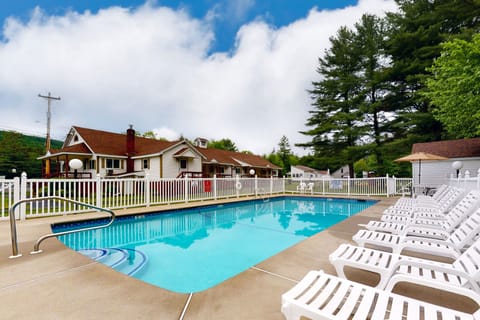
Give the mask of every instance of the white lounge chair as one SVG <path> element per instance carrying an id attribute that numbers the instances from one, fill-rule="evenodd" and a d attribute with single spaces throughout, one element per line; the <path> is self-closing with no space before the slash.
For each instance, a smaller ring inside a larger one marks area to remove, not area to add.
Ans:
<path id="1" fill-rule="evenodd" d="M 480 209 L 477 209 L 468 219 L 462 222 L 445 240 L 414 236 L 407 236 L 367 230 L 360 230 L 351 238 L 360 246 L 372 245 L 389 249 L 394 253 L 400 253 L 404 250 L 406 250 L 447 257 L 456 258 L 472 243 L 476 240 L 480 232 Z"/>
<path id="2" fill-rule="evenodd" d="M 480 310 L 470 314 L 385 291 L 376 289 L 368 286 L 327 274 L 321 271 L 310 271 L 300 282 L 287 292 L 282 295 L 282 305 L 281 310 L 287 320 L 299 320 L 303 316 L 313 319 L 354 319 L 358 320 L 367 319 L 379 320 L 390 319 L 407 319 L 412 320 L 416 319 L 437 320 L 456 319 L 454 320 L 480 319 Z M 457 293 L 472 299 L 480 305 L 480 297 L 476 294 L 466 290 Z"/>
<path id="3" fill-rule="evenodd" d="M 472 190 L 458 202 L 453 209 L 447 213 L 444 220 L 440 219 L 422 219 L 408 218 L 404 219 L 400 222 L 370 221 L 366 224 L 360 224 L 358 225 L 364 227 L 368 230 L 386 232 L 402 235 L 415 235 L 436 238 L 446 239 L 453 230 L 459 226 L 459 224 L 471 215 L 480 205 L 480 191 L 476 190 Z"/>
<path id="4" fill-rule="evenodd" d="M 400 222 L 402 223 L 407 222 L 411 219 L 421 219 L 425 218 L 430 219 L 445 219 L 445 215 L 464 197 L 465 190 L 457 188 L 457 192 L 453 193 L 449 198 L 442 202 L 441 202 L 434 206 L 415 207 L 410 209 L 389 209 L 385 210 L 381 217 L 381 220 L 387 222 Z"/>
<path id="5" fill-rule="evenodd" d="M 429 203 L 433 203 L 439 201 L 444 195 L 447 190 L 452 187 L 444 184 L 439 187 L 438 187 L 436 191 L 432 196 L 426 195 L 418 195 L 418 196 L 414 198 L 408 197 L 403 197 L 399 198 L 393 206 L 405 206 L 403 207 L 409 206 L 411 207 L 420 204 Z"/>
<path id="6" fill-rule="evenodd" d="M 480 241 L 476 241 L 461 255 L 452 263 L 446 263 L 425 259 L 390 253 L 379 250 L 355 246 L 348 244 L 341 244 L 329 257 L 330 261 L 340 277 L 346 278 L 344 270 L 345 266 L 351 267 L 380 274 L 380 280 L 376 288 L 384 289 L 391 280 L 393 276 L 401 275 L 406 279 L 411 279 L 412 283 L 421 284 L 440 289 L 448 289 L 460 287 L 465 288 L 472 289 L 480 293 L 480 289 L 478 281 L 480 280 Z"/>

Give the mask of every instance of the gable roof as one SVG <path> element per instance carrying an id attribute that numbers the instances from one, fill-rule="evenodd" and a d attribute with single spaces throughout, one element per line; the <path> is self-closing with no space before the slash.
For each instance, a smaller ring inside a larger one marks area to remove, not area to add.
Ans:
<path id="1" fill-rule="evenodd" d="M 217 163 L 226 165 L 258 167 L 276 169 L 282 169 L 262 157 L 255 155 L 218 149 L 195 147 L 187 141 L 165 141 L 135 136 L 135 158 L 152 155 L 159 154 L 173 147 L 183 144 L 188 146 L 176 152 L 174 156 L 192 156 L 192 151 L 197 153 L 203 158 L 206 163 Z M 127 157 L 127 151 L 126 134 L 114 133 L 105 131 L 73 126 L 72 129 L 81 136 L 84 142 L 63 147 L 58 150 L 51 150 L 51 154 L 59 155 L 65 153 L 97 154 L 121 157 Z M 66 139 L 65 144 L 69 143 L 71 135 Z"/>
<path id="2" fill-rule="evenodd" d="M 309 173 L 324 174 L 324 175 L 328 174 L 328 171 L 326 170 L 319 170 L 312 168 L 311 168 L 307 166 L 299 165 L 296 165 L 291 167 L 294 167 L 305 172 Z"/>
<path id="3" fill-rule="evenodd" d="M 203 154 L 206 158 L 205 162 L 209 163 L 230 164 L 228 165 L 240 166 L 259 167 L 275 169 L 281 169 L 281 168 L 271 163 L 267 160 L 262 157 L 256 155 L 219 149 L 209 148 L 197 148 L 197 151 Z"/>
<path id="4" fill-rule="evenodd" d="M 415 143 L 412 147 L 412 153 L 421 152 L 425 152 L 450 158 L 461 158 L 480 157 L 480 138 L 472 138 L 468 139 L 463 139 L 451 140 L 439 141 L 423 143 Z"/>
<path id="5" fill-rule="evenodd" d="M 126 134 L 121 134 L 98 130 L 73 126 L 72 128 L 84 139 L 85 144 L 92 153 L 116 156 L 126 156 L 127 152 L 126 147 Z M 151 154 L 158 153 L 180 142 L 178 141 L 171 142 L 135 136 L 135 146 L 136 156 L 148 155 Z M 64 147 L 60 150 L 55 150 L 56 153 L 68 150 L 67 149 L 75 147 L 77 145 L 73 145 L 68 147 Z"/>

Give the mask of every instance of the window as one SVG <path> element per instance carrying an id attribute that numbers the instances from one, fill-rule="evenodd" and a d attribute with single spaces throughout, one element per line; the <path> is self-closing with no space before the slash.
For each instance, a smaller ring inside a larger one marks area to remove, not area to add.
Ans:
<path id="1" fill-rule="evenodd" d="M 106 168 L 109 169 L 120 169 L 120 160 L 118 159 L 106 159 Z"/>
<path id="2" fill-rule="evenodd" d="M 187 169 L 187 160 L 185 159 L 180 159 L 180 169 Z"/>
<path id="3" fill-rule="evenodd" d="M 92 169 L 96 169 L 96 161 L 94 160 L 90 160 L 89 163 L 89 168 Z"/>
<path id="4" fill-rule="evenodd" d="M 149 169 L 149 159 L 143 159 L 143 169 Z"/>

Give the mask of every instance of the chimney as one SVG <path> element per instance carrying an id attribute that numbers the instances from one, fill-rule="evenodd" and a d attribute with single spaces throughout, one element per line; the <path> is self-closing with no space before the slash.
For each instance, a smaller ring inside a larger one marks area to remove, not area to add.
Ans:
<path id="1" fill-rule="evenodd" d="M 131 157 L 135 155 L 135 130 L 133 129 L 133 125 L 129 125 L 129 129 L 127 129 L 126 136 L 126 140 L 127 160 L 127 173 L 133 172 L 134 170 L 134 161 Z"/>

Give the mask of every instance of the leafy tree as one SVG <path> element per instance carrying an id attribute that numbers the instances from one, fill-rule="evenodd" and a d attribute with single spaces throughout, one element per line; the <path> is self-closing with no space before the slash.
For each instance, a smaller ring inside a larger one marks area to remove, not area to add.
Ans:
<path id="1" fill-rule="evenodd" d="M 434 106 L 430 105 L 428 99 L 420 94 L 428 74 L 427 68 L 431 66 L 434 59 L 440 55 L 441 50 L 440 43 L 453 37 L 469 38 L 478 30 L 480 22 L 480 3 L 476 0 L 396 0 L 400 10 L 394 13 L 388 13 L 389 29 L 387 47 L 387 52 L 392 60 L 392 66 L 389 77 L 395 85 L 393 93 L 390 98 L 391 102 L 403 110 L 399 119 L 399 129 L 404 130 L 404 145 L 409 145 L 413 142 L 439 140 L 442 136 L 443 129 L 441 123 L 433 117 L 432 110 Z"/>
<path id="2" fill-rule="evenodd" d="M 455 138 L 467 138 L 480 136 L 480 35 L 476 34 L 471 42 L 459 39 L 444 43 L 442 46 L 443 50 L 441 56 L 436 59 L 433 66 L 428 70 L 432 72 L 432 76 L 426 80 L 426 89 L 422 94 L 438 107 L 433 110 L 435 118 L 442 122 L 451 136 Z"/>
<path id="3" fill-rule="evenodd" d="M 215 140 L 209 141 L 208 146 L 208 148 L 213 148 L 231 151 L 237 152 L 238 150 L 234 142 L 231 140 L 227 138 L 226 138 L 219 140 Z"/>
<path id="4" fill-rule="evenodd" d="M 283 169 L 282 171 L 283 175 L 291 171 L 291 166 L 290 157 L 292 154 L 290 146 L 288 139 L 285 135 L 283 135 L 280 140 L 279 144 L 278 145 L 279 147 L 278 156 L 282 164 L 281 165 Z"/>
<path id="5" fill-rule="evenodd" d="M 45 139 L 40 137 L 26 136 L 20 133 L 11 131 L 0 131 L 0 176 L 11 178 L 15 176 L 19 176 L 22 172 L 26 172 L 30 178 L 41 178 L 42 162 L 36 158 L 45 154 Z M 51 143 L 52 148 L 59 148 L 62 144 L 62 142 L 56 140 L 52 140 Z M 16 170 L 16 173 L 12 172 L 12 168 Z"/>
<path id="6" fill-rule="evenodd" d="M 359 141 L 364 134 L 361 118 L 360 108 L 362 101 L 359 73 L 361 69 L 360 52 L 353 32 L 345 27 L 341 27 L 335 37 L 330 37 L 331 48 L 325 52 L 324 58 L 319 58 L 319 66 L 317 70 L 323 80 L 313 82 L 314 89 L 310 91 L 312 97 L 314 110 L 310 112 L 311 116 L 307 121 L 306 125 L 313 128 L 311 130 L 300 132 L 313 138 L 310 142 L 298 144 L 298 146 L 309 147 L 313 149 L 315 156 L 322 158 L 336 166 L 348 164 L 350 168 L 350 172 L 353 178 L 353 168 L 354 162 L 364 156 L 358 147 Z"/>

